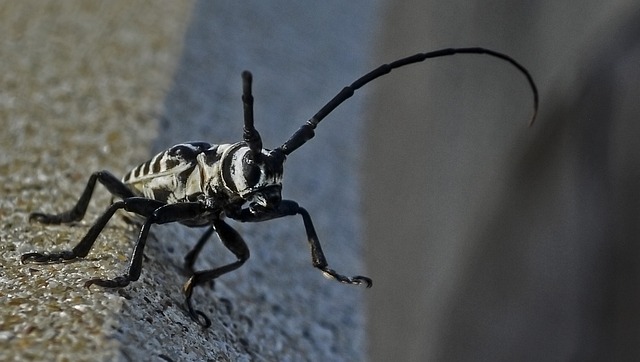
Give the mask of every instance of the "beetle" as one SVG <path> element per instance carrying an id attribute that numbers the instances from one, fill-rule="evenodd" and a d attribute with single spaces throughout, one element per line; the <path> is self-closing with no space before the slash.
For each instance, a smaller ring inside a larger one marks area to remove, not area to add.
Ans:
<path id="1" fill-rule="evenodd" d="M 95 285 L 110 288 L 124 287 L 139 279 L 142 270 L 143 252 L 151 225 L 178 222 L 189 227 L 209 227 L 185 257 L 185 266 L 192 274 L 183 288 L 187 310 L 192 319 L 204 327 L 210 326 L 211 322 L 205 314 L 195 309 L 192 304 L 193 289 L 238 268 L 246 262 L 250 254 L 249 249 L 240 234 L 226 222 L 225 218 L 243 222 L 260 222 L 287 216 L 301 215 L 311 252 L 312 264 L 327 277 L 346 284 L 372 286 L 372 280 L 364 275 L 346 276 L 329 268 L 309 213 L 295 201 L 282 198 L 283 165 L 287 157 L 313 137 L 319 122 L 366 84 L 398 68 L 428 59 L 459 54 L 485 54 L 505 61 L 516 67 L 526 78 L 533 93 L 534 111 L 530 124 L 535 120 L 538 107 L 538 90 L 528 70 L 509 56 L 486 48 L 472 47 L 468 48 L 448 48 L 414 55 L 381 65 L 345 87 L 304 124 L 282 145 L 273 149 L 264 149 L 260 135 L 254 126 L 252 84 L 252 74 L 246 70 L 242 74 L 243 91 L 242 95 L 244 122 L 242 141 L 230 144 L 212 144 L 205 142 L 192 142 L 178 144 L 156 155 L 133 169 L 120 179 L 107 171 L 93 172 L 84 190 L 73 208 L 60 214 L 32 213 L 28 219 L 45 224 L 56 224 L 80 221 L 84 216 L 97 181 L 116 198 L 97 220 L 78 244 L 70 250 L 48 253 L 32 252 L 21 255 L 21 263 L 56 263 L 86 257 L 103 229 L 115 212 L 121 209 L 144 217 L 126 273 L 112 279 L 92 278 L 85 283 L 86 288 Z M 194 271 L 193 266 L 203 246 L 214 232 L 225 246 L 235 255 L 236 261 L 210 270 Z"/>

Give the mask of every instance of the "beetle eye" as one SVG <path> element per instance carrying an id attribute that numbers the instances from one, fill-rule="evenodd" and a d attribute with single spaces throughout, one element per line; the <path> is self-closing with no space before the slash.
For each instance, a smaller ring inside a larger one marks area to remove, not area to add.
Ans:
<path id="1" fill-rule="evenodd" d="M 245 158 L 243 164 L 243 174 L 246 182 L 246 186 L 250 188 L 255 186 L 260 181 L 261 175 L 261 170 L 258 164 L 251 158 Z"/>

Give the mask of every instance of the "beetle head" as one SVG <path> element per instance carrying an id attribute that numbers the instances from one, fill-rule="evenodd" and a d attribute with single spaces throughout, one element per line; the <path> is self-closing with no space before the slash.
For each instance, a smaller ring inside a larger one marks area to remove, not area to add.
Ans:
<path id="1" fill-rule="evenodd" d="M 240 157 L 234 157 L 231 167 L 223 167 L 229 174 L 227 178 L 232 179 L 238 193 L 243 199 L 252 203 L 252 207 L 260 207 L 272 210 L 279 206 L 281 199 L 281 183 L 283 171 L 283 165 L 287 155 L 280 147 L 270 151 L 263 148 L 260 135 L 254 126 L 252 86 L 252 77 L 250 72 L 244 70 L 242 74 L 243 84 L 243 91 L 242 98 L 244 110 L 243 151 L 236 154 Z"/>
<path id="2" fill-rule="evenodd" d="M 276 209 L 281 200 L 281 182 L 283 174 L 283 165 L 286 158 L 280 150 L 270 150 L 262 149 L 258 152 L 253 151 L 245 142 L 241 142 L 232 147 L 223 159 L 223 164 L 221 168 L 223 182 L 229 190 L 243 199 L 266 209 Z"/>

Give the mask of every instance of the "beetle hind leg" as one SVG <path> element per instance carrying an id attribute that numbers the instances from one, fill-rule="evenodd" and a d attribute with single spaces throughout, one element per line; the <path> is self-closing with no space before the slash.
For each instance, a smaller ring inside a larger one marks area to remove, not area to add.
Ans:
<path id="1" fill-rule="evenodd" d="M 81 220 L 85 214 L 97 181 L 104 185 L 112 195 L 125 199 L 134 196 L 131 190 L 114 175 L 107 171 L 98 171 L 91 175 L 83 192 L 76 204 L 71 210 L 57 214 L 31 213 L 29 217 L 29 221 L 36 221 L 45 224 L 56 224 L 67 223 Z"/>

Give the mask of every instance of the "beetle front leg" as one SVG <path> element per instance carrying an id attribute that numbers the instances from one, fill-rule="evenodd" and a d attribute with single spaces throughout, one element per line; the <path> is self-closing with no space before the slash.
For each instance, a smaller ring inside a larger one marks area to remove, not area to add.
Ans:
<path id="1" fill-rule="evenodd" d="M 328 267 L 328 263 L 323 252 L 316 232 L 309 214 L 304 208 L 298 207 L 297 213 L 302 216 L 307 236 L 311 249 L 311 253 L 313 266 L 322 271 L 326 277 L 334 279 L 342 283 L 359 285 L 364 283 L 367 288 L 372 287 L 372 281 L 370 278 L 363 276 L 359 276 L 348 277 L 338 273 L 334 270 Z"/>
<path id="2" fill-rule="evenodd" d="M 328 267 L 328 263 L 324 254 L 309 213 L 295 202 L 290 200 L 282 200 L 275 211 L 259 207 L 254 209 L 249 208 L 228 214 L 229 217 L 242 222 L 255 222 L 264 221 L 286 216 L 300 215 L 303 220 L 308 242 L 310 246 L 313 266 L 322 271 L 325 276 L 329 278 L 334 279 L 342 283 L 359 285 L 363 284 L 369 289 L 372 285 L 372 280 L 364 276 L 357 276 L 349 277 L 338 273 L 334 270 Z"/>

